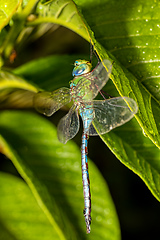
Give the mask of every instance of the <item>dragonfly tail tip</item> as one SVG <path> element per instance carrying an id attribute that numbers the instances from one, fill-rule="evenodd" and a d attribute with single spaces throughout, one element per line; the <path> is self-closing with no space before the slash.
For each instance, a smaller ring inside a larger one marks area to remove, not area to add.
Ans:
<path id="1" fill-rule="evenodd" d="M 89 234 L 91 230 L 90 227 L 90 225 L 88 225 L 87 228 L 87 234 Z"/>

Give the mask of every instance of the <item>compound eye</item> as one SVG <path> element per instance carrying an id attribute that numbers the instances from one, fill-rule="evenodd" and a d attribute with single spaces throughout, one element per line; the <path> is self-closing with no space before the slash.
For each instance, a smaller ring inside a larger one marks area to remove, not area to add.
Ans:
<path id="1" fill-rule="evenodd" d="M 79 64 L 79 61 L 76 60 L 74 64 L 74 66 L 79 66 L 80 62 Z"/>

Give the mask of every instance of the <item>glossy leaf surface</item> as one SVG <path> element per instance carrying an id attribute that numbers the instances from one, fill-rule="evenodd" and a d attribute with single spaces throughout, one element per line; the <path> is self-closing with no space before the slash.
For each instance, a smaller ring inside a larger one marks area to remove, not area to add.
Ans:
<path id="1" fill-rule="evenodd" d="M 121 96 L 127 96 L 136 100 L 139 106 L 139 111 L 137 115 L 137 120 L 143 129 L 156 146 L 160 147 L 160 128 L 159 121 L 160 123 L 159 84 L 159 52 L 160 54 L 159 45 L 159 33 L 160 29 L 159 22 L 159 16 L 160 4 L 158 1 L 152 2 L 150 0 L 146 1 L 141 0 L 133 3 L 124 0 L 123 2 L 111 1 L 105 0 L 101 2 L 89 1 L 86 5 L 86 1 L 74 1 L 82 8 L 82 12 L 99 43 L 94 42 L 96 51 L 103 60 L 108 55 L 114 60 L 112 75 L 111 77 L 117 89 Z M 100 42 L 108 51 L 107 55 L 104 50 L 99 44 Z M 91 8 L 87 8 L 89 4 Z"/>
<path id="2" fill-rule="evenodd" d="M 89 40 L 89 38 L 86 27 L 82 19 L 76 6 L 72 0 L 67 1 L 65 0 L 56 1 L 50 0 L 52 1 L 43 1 L 38 4 L 37 9 L 38 18 L 34 21 L 34 24 L 42 23 L 47 22 L 51 22 L 53 23 L 62 25 L 74 31 L 80 35 L 87 40 Z"/>
<path id="3" fill-rule="evenodd" d="M 2 136 L 0 141 L 2 148 L 2 152 L 10 158 L 20 174 L 28 184 L 38 203 L 46 215 L 55 232 L 59 237 L 58 239 L 112 239 L 120 239 L 118 223 L 114 207 L 105 182 L 97 169 L 91 161 L 89 162 L 90 168 L 90 174 L 92 190 L 92 215 L 93 219 L 92 226 L 92 232 L 90 235 L 86 235 L 85 230 L 85 225 L 83 217 L 83 200 L 80 159 L 81 159 L 80 152 L 76 145 L 70 142 L 65 145 L 62 144 L 58 141 L 56 131 L 52 124 L 34 114 L 22 112 L 12 112 L 6 111 L 0 115 L 0 131 Z M 5 221 L 10 224 L 9 220 L 9 216 Z M 25 234 L 23 230 L 21 234 Z"/>
<path id="4" fill-rule="evenodd" d="M 7 25 L 10 19 L 13 15 L 17 9 L 18 7 L 22 2 L 22 0 L 4 0 L 6 1 L 0 0 L 0 30 L 6 25 Z"/>
<path id="5" fill-rule="evenodd" d="M 24 181 L 18 178 L 8 174 L 0 172 L 0 189 L 1 193 L 0 202 L 0 212 L 1 212 L 0 216 L 1 220 L 0 223 L 1 235 L 1 239 L 13 240 L 22 239 L 28 240 L 35 239 L 41 239 L 42 235 L 44 240 L 59 239 L 57 234 L 53 227 L 50 223 L 47 218 L 38 205 L 30 190 Z"/>

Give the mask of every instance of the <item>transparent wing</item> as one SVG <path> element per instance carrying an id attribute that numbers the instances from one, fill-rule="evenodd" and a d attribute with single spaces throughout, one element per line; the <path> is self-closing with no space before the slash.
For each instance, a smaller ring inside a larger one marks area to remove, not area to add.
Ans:
<path id="1" fill-rule="evenodd" d="M 77 133 L 79 130 L 79 119 L 78 112 L 75 105 L 73 105 L 69 111 L 60 121 L 58 125 L 58 137 L 59 141 L 65 144 L 69 140 L 73 138 Z"/>
<path id="2" fill-rule="evenodd" d="M 95 117 L 90 126 L 89 133 L 89 135 L 93 135 L 104 134 L 119 126 L 120 126 L 127 122 L 137 113 L 138 109 L 136 102 L 132 99 L 127 97 L 116 97 L 118 98 L 113 98 L 101 101 L 93 101 L 93 107 L 95 115 Z"/>
<path id="3" fill-rule="evenodd" d="M 76 87 L 74 89 L 74 93 L 77 99 L 88 100 L 94 99 L 98 94 L 98 93 L 103 87 L 109 79 L 110 74 L 112 69 L 112 65 L 110 61 L 105 59 L 93 69 L 94 70 L 90 72 L 81 76 L 77 77 L 75 77 L 72 81 L 76 83 Z M 108 71 L 106 69 L 104 66 L 104 65 L 107 67 Z"/>
<path id="4" fill-rule="evenodd" d="M 97 89 L 98 87 L 98 91 L 100 91 L 102 89 L 109 79 L 112 69 L 112 65 L 110 61 L 106 59 L 105 59 L 94 69 L 92 74 L 94 78 L 94 82 Z M 106 68 L 104 66 L 104 64 L 107 68 L 107 71 Z"/>
<path id="5" fill-rule="evenodd" d="M 38 92 L 34 97 L 33 102 L 35 109 L 39 112 L 44 114 L 45 115 L 50 116 L 53 114 L 63 106 L 69 102 L 71 101 L 70 89 L 68 88 L 63 87 L 63 88 L 58 89 L 52 92 L 48 92 L 44 91 L 42 92 Z"/>

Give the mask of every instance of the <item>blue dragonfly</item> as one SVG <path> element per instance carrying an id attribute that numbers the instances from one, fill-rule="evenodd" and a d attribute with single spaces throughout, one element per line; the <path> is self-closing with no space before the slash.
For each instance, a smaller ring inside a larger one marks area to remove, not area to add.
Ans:
<path id="1" fill-rule="evenodd" d="M 105 59 L 101 62 L 91 71 L 92 65 L 90 61 L 82 60 L 75 60 L 74 67 L 72 74 L 74 78 L 70 83 L 70 88 L 63 87 L 52 92 L 38 92 L 34 98 L 34 106 L 36 110 L 48 116 L 50 116 L 72 100 L 73 104 L 68 113 L 60 121 L 58 125 L 58 138 L 60 142 L 65 143 L 76 135 L 79 130 L 79 115 L 81 116 L 83 123 L 83 129 L 81 151 L 82 183 L 83 181 L 84 209 L 84 214 L 86 225 L 87 233 L 90 233 L 91 215 L 91 202 L 90 183 L 88 169 L 87 150 L 88 140 L 89 136 L 94 136 L 100 134 L 104 134 L 119 126 L 120 126 L 132 119 L 138 110 L 136 102 L 132 99 L 127 97 L 119 97 L 101 100 L 93 100 L 98 94 L 109 79 L 112 69 L 112 65 L 110 61 Z"/>

